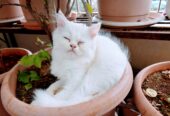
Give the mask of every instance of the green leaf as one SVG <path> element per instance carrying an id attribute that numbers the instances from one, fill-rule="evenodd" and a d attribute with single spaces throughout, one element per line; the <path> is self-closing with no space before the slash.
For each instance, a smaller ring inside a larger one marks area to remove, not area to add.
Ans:
<path id="1" fill-rule="evenodd" d="M 26 90 L 28 90 L 32 88 L 32 84 L 30 83 L 29 83 L 24 86 Z"/>
<path id="2" fill-rule="evenodd" d="M 86 3 L 86 6 L 89 13 L 92 14 L 93 13 L 93 9 L 91 5 L 88 3 Z"/>
<path id="3" fill-rule="evenodd" d="M 33 64 L 34 59 L 34 55 L 26 55 L 28 56 L 23 56 L 20 60 L 20 64 L 26 67 L 32 66 Z"/>
<path id="4" fill-rule="evenodd" d="M 41 65 L 42 61 L 47 60 L 49 59 L 49 61 L 51 57 L 50 56 L 48 52 L 44 50 L 40 50 L 40 52 L 36 54 L 31 55 L 22 57 L 21 61 L 20 59 L 20 64 L 26 67 L 29 67 L 33 65 L 37 67 L 37 68 L 41 68 Z"/>
<path id="5" fill-rule="evenodd" d="M 38 54 L 39 57 L 46 59 L 50 59 L 50 56 L 48 52 L 44 50 L 41 50 Z"/>
<path id="6" fill-rule="evenodd" d="M 26 71 L 24 71 L 20 72 L 19 70 L 18 77 L 18 81 L 19 81 L 23 83 L 29 83 L 29 73 Z"/>
<path id="7" fill-rule="evenodd" d="M 30 71 L 30 80 L 33 81 L 40 80 L 40 76 L 38 75 L 36 71 Z"/>
<path id="8" fill-rule="evenodd" d="M 34 65 L 39 68 L 41 68 L 42 59 L 38 56 L 36 55 L 34 59 Z"/>

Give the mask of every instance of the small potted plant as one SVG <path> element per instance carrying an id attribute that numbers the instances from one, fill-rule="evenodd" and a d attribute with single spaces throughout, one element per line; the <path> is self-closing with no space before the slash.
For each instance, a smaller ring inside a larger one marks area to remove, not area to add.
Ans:
<path id="1" fill-rule="evenodd" d="M 23 48 L 2 48 L 4 49 L 0 49 L 0 87 L 1 89 L 1 85 L 3 80 L 11 68 L 14 67 L 15 63 L 16 65 L 17 63 L 20 59 L 22 57 L 25 55 L 31 54 L 32 53 L 28 50 Z M 1 100 L 0 101 L 0 110 L 1 114 L 6 116 L 7 114 L 2 105 Z"/>
<path id="2" fill-rule="evenodd" d="M 134 84 L 134 97 L 135 103 L 137 107 L 141 113 L 143 115 L 152 116 L 150 115 L 163 116 L 161 115 L 169 116 L 170 108 L 170 99 L 169 97 L 170 93 L 169 89 L 170 87 L 169 82 L 170 84 L 170 70 L 169 72 L 170 66 L 170 61 L 165 61 L 167 62 L 162 62 L 151 65 L 145 68 L 137 74 Z"/>

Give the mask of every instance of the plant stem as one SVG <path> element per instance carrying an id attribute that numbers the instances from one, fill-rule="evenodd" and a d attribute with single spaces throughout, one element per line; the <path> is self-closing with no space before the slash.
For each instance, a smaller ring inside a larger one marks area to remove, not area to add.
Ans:
<path id="1" fill-rule="evenodd" d="M 67 7 L 67 11 L 65 15 L 68 16 L 70 13 L 76 1 L 77 0 L 73 0 L 72 4 L 70 8 L 69 7 L 70 2 L 68 1 Z M 70 0 L 70 1 L 71 1 L 72 0 Z"/>
<path id="2" fill-rule="evenodd" d="M 68 0 L 67 5 L 66 4 L 67 9 L 65 13 L 65 15 L 69 14 L 69 12 L 70 4 L 71 0 Z"/>
<path id="3" fill-rule="evenodd" d="M 57 11 L 56 11 L 58 14 L 60 7 L 60 0 L 57 0 Z"/>
<path id="4" fill-rule="evenodd" d="M 83 4 L 85 10 L 88 18 L 89 20 L 87 24 L 88 25 L 90 26 L 92 23 L 92 17 L 88 10 L 86 6 L 86 2 L 83 0 L 81 0 Z"/>
<path id="5" fill-rule="evenodd" d="M 52 37 L 51 32 L 48 27 L 48 23 L 47 25 L 48 21 L 48 18 L 47 17 L 37 13 L 37 12 L 33 10 L 31 3 L 32 0 L 26 0 L 26 5 L 29 11 L 35 20 L 40 24 L 42 29 L 44 29 L 48 36 L 49 36 L 51 42 L 52 44 Z"/>
<path id="6" fill-rule="evenodd" d="M 44 0 L 44 7 L 49 18 L 50 17 L 49 14 L 50 16 L 49 12 L 50 14 L 49 9 L 49 5 L 48 0 Z"/>

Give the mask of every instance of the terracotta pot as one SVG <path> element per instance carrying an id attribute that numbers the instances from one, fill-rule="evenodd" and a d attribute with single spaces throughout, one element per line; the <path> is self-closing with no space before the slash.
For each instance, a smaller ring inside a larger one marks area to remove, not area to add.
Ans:
<path id="1" fill-rule="evenodd" d="M 155 72 L 162 70 L 170 69 L 170 61 L 166 61 L 168 62 L 162 62 L 151 65 L 145 68 L 137 74 L 136 79 L 135 77 L 134 88 L 134 97 L 135 103 L 137 107 L 141 113 L 142 116 L 162 116 L 162 114 L 154 108 L 151 104 L 147 99 L 144 94 L 141 87 L 142 87 L 143 80 L 144 81 L 147 77 L 147 76 Z"/>
<path id="2" fill-rule="evenodd" d="M 99 15 L 101 19 L 106 21 L 129 22 L 135 22 L 146 17 L 150 11 L 151 5 L 152 0 L 120 0 L 98 0 L 98 5 Z"/>
<path id="3" fill-rule="evenodd" d="M 30 54 L 32 53 L 30 51 L 23 48 L 2 48 L 4 49 L 0 49 L 2 55 L 3 53 L 3 56 L 5 56 L 16 55 L 14 54 L 23 56 L 25 55 Z M 0 112 L 1 114 L 0 115 L 3 116 L 8 116 L 9 115 L 5 110 L 2 105 L 1 99 L 0 101 Z M 1 86 L 3 79 L 4 77 L 5 79 L 5 77 L 8 73 L 10 71 L 8 71 L 2 74 L 0 74 L 0 88 L 1 90 Z M 0 95 L 3 94 L 5 93 L 0 93 Z"/>
<path id="4" fill-rule="evenodd" d="M 34 10 L 39 13 L 46 15 L 46 12 L 44 8 L 44 0 L 32 0 L 32 2 L 31 2 L 33 10 Z M 25 18 L 27 22 L 35 21 L 35 20 L 27 9 L 23 8 L 22 9 L 24 13 Z M 60 0 L 60 6 L 63 13 L 65 13 L 66 12 L 67 0 Z M 26 5 L 26 4 L 25 0 L 20 0 L 20 3 L 24 5 Z M 56 3 L 56 8 L 57 6 L 57 1 Z"/>
<path id="5" fill-rule="evenodd" d="M 24 17 L 21 7 L 17 6 L 2 6 L 4 7 L 0 8 L 0 23 L 5 23 L 9 22 L 20 21 L 24 19 Z M 19 3 L 19 0 L 6 0 L 5 3 Z M 3 1 L 2 3 L 4 3 Z"/>
<path id="6" fill-rule="evenodd" d="M 6 111 L 3 106 L 2 103 L 1 98 L 0 100 L 0 110 L 1 116 L 10 116 Z M 2 81 L 6 74 L 5 72 L 5 74 L 1 74 L 0 77 L 0 90 L 1 88 Z M 1 96 L 1 92 L 0 94 Z"/>
<path id="7" fill-rule="evenodd" d="M 2 54 L 4 56 L 19 55 L 22 56 L 29 54 L 32 54 L 31 51 L 28 50 L 23 48 L 2 48 L 4 49 L 0 49 L 0 54 Z M 0 84 L 2 81 L 4 76 L 2 75 L 4 75 L 9 72 L 4 72 L 6 73 L 0 74 Z"/>
<path id="8" fill-rule="evenodd" d="M 23 70 L 23 67 L 18 64 L 8 74 L 4 80 L 2 86 L 1 93 L 5 94 L 1 95 L 3 104 L 5 108 L 10 115 L 17 116 L 25 115 L 30 116 L 49 116 L 47 115 L 54 116 L 86 116 L 101 115 L 105 114 L 109 115 L 114 113 L 110 112 L 112 110 L 124 99 L 130 90 L 132 85 L 133 79 L 133 75 L 131 67 L 129 63 L 128 63 L 125 71 L 122 77 L 118 83 L 103 94 L 102 95 L 95 98 L 86 102 L 75 105 L 64 107 L 56 107 L 52 108 L 46 107 L 41 107 L 33 106 L 29 104 L 27 104 L 19 100 L 15 97 L 16 85 L 17 77 L 17 73 L 19 70 Z"/>

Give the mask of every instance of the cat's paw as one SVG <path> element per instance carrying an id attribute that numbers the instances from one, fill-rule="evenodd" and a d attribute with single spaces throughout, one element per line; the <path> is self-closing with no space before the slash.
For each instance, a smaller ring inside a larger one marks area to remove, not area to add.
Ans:
<path id="1" fill-rule="evenodd" d="M 50 86 L 47 90 L 46 88 L 46 92 L 52 96 L 54 96 L 55 90 L 55 88 Z"/>
<path id="2" fill-rule="evenodd" d="M 60 80 L 58 81 L 57 81 L 49 86 L 46 90 L 48 94 L 52 95 L 53 96 L 61 90 L 63 86 L 63 84 L 61 80 Z"/>
<path id="3" fill-rule="evenodd" d="M 47 93 L 51 95 L 52 96 L 56 95 L 56 94 L 62 90 L 62 88 L 60 87 L 56 87 L 54 84 L 52 85 L 48 88 L 46 89 Z"/>

